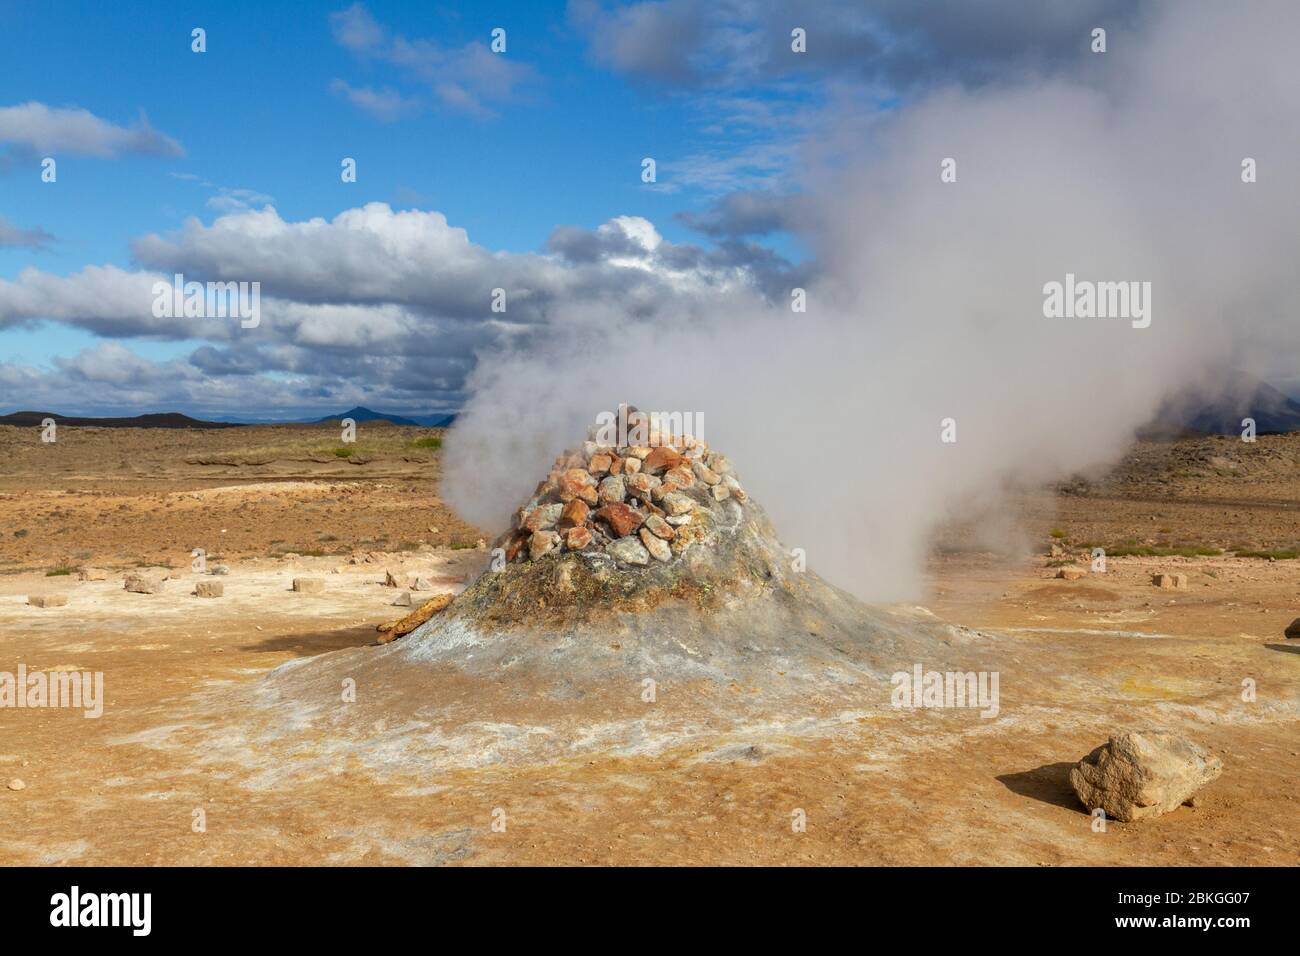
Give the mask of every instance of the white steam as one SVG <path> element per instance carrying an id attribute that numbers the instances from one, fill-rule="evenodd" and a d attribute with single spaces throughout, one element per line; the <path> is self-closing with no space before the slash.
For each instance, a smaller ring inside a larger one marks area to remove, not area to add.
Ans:
<path id="1" fill-rule="evenodd" d="M 1287 4 L 1171 4 L 1137 34 L 1109 36 L 1110 52 L 1088 63 L 1088 82 L 1025 80 L 979 91 L 941 90 L 849 137 L 830 129 L 820 140 L 840 143 L 835 162 L 808 171 L 806 220 L 822 277 L 809 291 L 806 315 L 731 292 L 695 296 L 690 310 L 635 319 L 611 303 L 573 303 L 541 335 L 483 358 L 472 380 L 473 395 L 449 442 L 445 498 L 469 520 L 495 531 L 528 495 L 559 450 L 575 445 L 598 413 L 628 401 L 643 409 L 703 412 L 709 443 L 730 456 L 750 493 L 767 508 L 788 547 L 804 547 L 811 568 L 869 601 L 915 597 L 929 537 L 939 521 L 987 512 L 1008 486 L 1042 482 L 1114 459 L 1168 396 L 1220 370 L 1296 350 L 1300 324 L 1294 309 L 1300 140 L 1300 69 L 1290 45 L 1300 32 L 1300 8 Z M 1152 325 L 1136 330 L 1127 319 L 1050 319 L 1043 317 L 1043 285 L 1067 274 L 1098 281 L 1150 281 Z M 957 419 L 957 443 L 940 443 L 940 421 Z M 940 182 L 940 161 L 957 159 L 957 183 Z M 1258 161 L 1258 183 L 1240 181 L 1245 156 Z"/>

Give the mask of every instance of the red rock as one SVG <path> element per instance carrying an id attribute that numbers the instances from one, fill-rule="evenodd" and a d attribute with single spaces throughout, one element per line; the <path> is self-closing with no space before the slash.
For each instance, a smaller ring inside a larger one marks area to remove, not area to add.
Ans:
<path id="1" fill-rule="evenodd" d="M 597 454 L 592 456 L 587 470 L 590 474 L 599 476 L 609 472 L 612 464 L 612 457 L 605 454 Z"/>
<path id="2" fill-rule="evenodd" d="M 615 531 L 615 536 L 621 538 L 631 534 L 644 522 L 644 516 L 623 503 L 612 503 L 606 505 L 595 512 L 595 517 L 606 522 Z"/>
<path id="3" fill-rule="evenodd" d="M 610 466 L 609 473 L 616 476 L 624 473 L 625 460 L 621 458 L 615 457 Z"/>
<path id="4" fill-rule="evenodd" d="M 676 467 L 681 461 L 682 456 L 672 449 L 666 446 L 659 446 L 652 449 L 648 456 L 644 459 L 643 471 L 652 474 L 656 474 L 661 471 Z"/>
<path id="5" fill-rule="evenodd" d="M 561 529 L 570 529 L 584 525 L 587 521 L 590 509 L 587 503 L 579 499 L 574 499 L 565 505 L 560 518 L 559 525 Z"/>
<path id="6" fill-rule="evenodd" d="M 565 533 L 565 545 L 568 550 L 573 551 L 581 551 L 590 545 L 593 537 L 591 531 L 584 527 L 571 527 Z"/>

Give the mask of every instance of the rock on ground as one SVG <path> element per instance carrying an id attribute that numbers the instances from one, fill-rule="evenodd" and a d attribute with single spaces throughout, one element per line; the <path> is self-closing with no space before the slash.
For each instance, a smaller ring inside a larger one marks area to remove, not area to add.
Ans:
<path id="1" fill-rule="evenodd" d="M 48 594 L 44 595 L 33 595 L 28 597 L 28 604 L 33 607 L 46 608 L 66 606 L 68 603 L 68 596 L 64 594 Z"/>
<path id="2" fill-rule="evenodd" d="M 1097 748 L 1070 770 L 1069 780 L 1076 794 L 1090 812 L 1101 807 L 1109 818 L 1126 823 L 1164 814 L 1178 808 L 1203 786 L 1217 778 L 1222 770 L 1222 762 L 1203 747 L 1176 734 L 1152 731 L 1124 733 L 1111 738 L 1107 744 Z"/>
<path id="3" fill-rule="evenodd" d="M 147 594 L 161 593 L 164 587 L 164 582 L 167 574 L 154 571 L 146 571 L 127 574 L 124 579 L 124 589 L 129 592 Z"/>
<path id="4" fill-rule="evenodd" d="M 1187 576 L 1184 574 L 1175 574 L 1161 573 L 1153 575 L 1152 582 L 1156 587 L 1163 589 L 1170 589 L 1187 590 Z"/>
<path id="5" fill-rule="evenodd" d="M 1077 580 L 1087 576 L 1088 572 L 1086 568 L 1067 566 L 1059 569 L 1056 576 L 1058 579 L 1062 579 L 1070 581 Z"/>
<path id="6" fill-rule="evenodd" d="M 325 580 L 317 578 L 294 578 L 292 585 L 292 590 L 296 592 L 316 594 L 325 592 Z"/>
<path id="7" fill-rule="evenodd" d="M 214 581 L 200 581 L 196 583 L 195 595 L 201 598 L 215 598 L 222 597 L 224 593 L 224 586 L 222 582 Z"/>

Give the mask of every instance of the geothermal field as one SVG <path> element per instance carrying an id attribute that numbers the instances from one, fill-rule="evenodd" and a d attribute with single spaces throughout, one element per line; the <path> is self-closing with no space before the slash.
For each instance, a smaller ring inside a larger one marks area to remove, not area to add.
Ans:
<path id="1" fill-rule="evenodd" d="M 470 527 L 440 500 L 445 455 L 454 453 L 457 431 L 365 423 L 345 456 L 334 425 L 180 429 L 61 427 L 57 443 L 42 443 L 39 428 L 0 426 L 0 658 L 32 674 L 102 674 L 102 693 L 82 706 L 7 710 L 0 726 L 0 863 L 45 865 L 462 864 L 1296 865 L 1300 860 L 1295 783 L 1300 770 L 1300 495 L 1300 435 L 1136 441 L 1112 469 L 1008 494 L 1001 535 L 954 517 L 928 541 L 921 601 L 865 603 L 819 576 L 817 558 L 784 538 L 743 459 L 679 433 L 620 447 L 578 432 L 496 527 Z"/>

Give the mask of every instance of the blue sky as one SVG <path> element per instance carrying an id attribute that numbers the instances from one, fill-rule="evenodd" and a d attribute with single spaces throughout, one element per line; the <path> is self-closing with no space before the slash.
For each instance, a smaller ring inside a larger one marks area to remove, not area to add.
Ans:
<path id="1" fill-rule="evenodd" d="M 1088 24 L 1128 22 L 1133 5 L 1114 0 L 1037 4 L 936 0 L 923 11 L 902 0 L 700 4 L 679 0 L 482 3 L 144 3 L 0 3 L 0 408 L 22 407 L 73 413 L 179 410 L 215 416 L 289 417 L 361 403 L 415 415 L 459 408 L 479 355 L 538 330 L 577 306 L 601 300 L 644 316 L 702 308 L 702 294 L 741 289 L 774 301 L 818 272 L 801 197 L 808 168 L 846 128 L 868 127 L 939 85 L 979 88 L 1013 76 L 1077 68 L 1084 60 Z M 178 271 L 194 281 L 260 281 L 263 323 L 253 331 L 213 321 L 151 318 L 151 284 Z M 494 316 L 486 305 L 495 286 L 510 290 L 510 314 Z M 642 158 L 658 162 L 658 182 L 641 182 Z M 791 50 L 792 26 L 807 31 L 806 53 Z M 339 179 L 344 156 L 357 162 L 356 183 Z M 45 156 L 57 160 L 57 182 L 40 179 Z M 507 31 L 504 54 L 488 48 L 496 28 Z M 191 51 L 195 27 L 206 30 L 206 52 Z"/>

